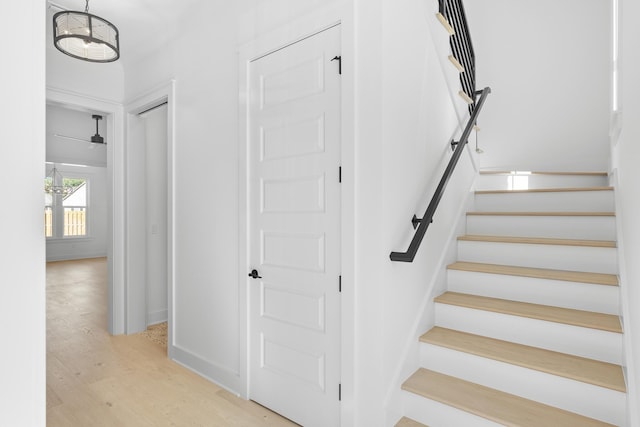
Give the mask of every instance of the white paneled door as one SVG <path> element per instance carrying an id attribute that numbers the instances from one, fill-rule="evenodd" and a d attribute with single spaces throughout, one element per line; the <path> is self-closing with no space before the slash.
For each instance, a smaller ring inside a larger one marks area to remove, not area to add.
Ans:
<path id="1" fill-rule="evenodd" d="M 306 427 L 330 427 L 339 425 L 340 349 L 340 171 L 340 87 L 339 60 L 331 60 L 340 54 L 340 27 L 336 26 L 250 62 L 249 72 L 250 106 L 249 128 L 250 212 L 250 264 L 248 274 L 250 302 L 250 398 Z"/>

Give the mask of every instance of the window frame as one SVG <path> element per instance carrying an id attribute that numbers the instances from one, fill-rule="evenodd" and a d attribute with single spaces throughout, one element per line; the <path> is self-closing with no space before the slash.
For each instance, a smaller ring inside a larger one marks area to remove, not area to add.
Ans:
<path id="1" fill-rule="evenodd" d="M 81 179 L 85 181 L 86 201 L 85 206 L 64 206 L 64 200 L 62 195 L 52 194 L 52 198 L 51 205 L 45 204 L 43 212 L 50 206 L 52 210 L 52 236 L 46 236 L 46 223 L 45 226 L 45 237 L 47 242 L 66 242 L 86 240 L 92 239 L 91 232 L 91 178 L 90 174 L 83 173 L 74 171 L 60 167 L 56 164 L 53 164 L 61 174 L 63 179 Z M 85 212 L 85 235 L 74 235 L 64 236 L 65 225 L 64 222 L 65 216 L 65 208 L 84 208 Z M 47 166 L 52 165 L 47 162 Z"/>

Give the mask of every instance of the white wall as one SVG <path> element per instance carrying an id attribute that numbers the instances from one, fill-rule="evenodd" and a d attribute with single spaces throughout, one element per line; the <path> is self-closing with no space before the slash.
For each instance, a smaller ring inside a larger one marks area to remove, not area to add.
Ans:
<path id="1" fill-rule="evenodd" d="M 609 158 L 608 141 L 610 82 L 610 2 L 603 0 L 546 0 L 534 1 L 487 0 L 465 2 L 477 60 L 477 75 L 479 86 L 491 86 L 493 90 L 492 99 L 480 119 L 479 143 L 485 154 L 479 158 L 483 168 L 533 170 L 607 170 Z"/>
<path id="2" fill-rule="evenodd" d="M 379 275 L 385 273 L 380 264 L 388 265 L 388 248 L 384 248 L 384 238 L 382 234 L 373 230 L 380 230 L 385 218 L 384 210 L 380 210 L 384 166 L 382 130 L 383 111 L 382 100 L 383 63 L 382 50 L 383 1 L 355 1 L 354 22 L 354 38 L 367 41 L 367 48 L 356 46 L 353 62 L 355 92 L 354 109 L 355 152 L 354 189 L 354 265 L 353 281 L 349 284 L 354 287 L 354 385 L 354 426 L 379 425 L 384 418 L 385 410 L 382 404 L 385 390 L 384 383 L 386 373 L 384 363 L 386 353 L 382 344 L 385 335 L 384 282 L 387 277 Z M 343 57 L 343 62 L 347 62 L 351 58 Z M 368 408 L 368 413 L 361 409 Z"/>
<path id="3" fill-rule="evenodd" d="M 324 8 L 332 4 L 343 3 L 349 3 L 338 0 L 305 0 L 301 1 L 287 0 L 272 0 L 268 2 L 261 0 L 240 0 L 236 10 L 237 15 L 236 20 L 237 43 L 240 45 L 254 40 L 267 34 L 272 30 L 288 25 L 294 20 Z"/>
<path id="4" fill-rule="evenodd" d="M 21 34 L 20 43 L 8 43 L 4 49 L 5 58 L 10 58 L 11 66 L 0 67 L 0 86 L 5 102 L 1 108 L 3 120 L 0 129 L 0 158 L 4 159 L 2 171 L 13 179 L 11 190 L 4 195 L 3 206 L 14 209 L 3 209 L 0 230 L 4 244 L 0 246 L 0 283 L 5 291 L 5 297 L 0 300 L 0 323 L 4 325 L 2 335 L 3 354 L 0 369 L 0 395 L 6 397 L 0 400 L 0 424 L 18 426 L 45 426 L 45 250 L 42 214 L 42 171 L 45 155 L 45 67 L 44 60 L 45 42 L 44 25 L 29 26 L 29 31 L 25 31 L 25 22 L 42 23 L 45 18 L 43 3 L 39 0 L 27 0 L 3 5 L 3 16 L 22 16 L 6 23 L 7 34 Z"/>
<path id="5" fill-rule="evenodd" d="M 146 265 L 147 298 L 146 302 L 147 316 L 147 325 L 167 321 L 168 300 L 167 269 L 167 171 L 167 106 L 165 105 L 144 114 L 145 129 L 146 167 Z"/>
<path id="6" fill-rule="evenodd" d="M 640 384 L 640 268 L 638 262 L 640 255 L 640 200 L 638 196 L 638 187 L 640 183 L 640 174 L 637 162 L 640 158 L 640 130 L 637 125 L 637 118 L 640 114 L 640 101 L 637 96 L 640 91 L 640 83 L 637 78 L 640 74 L 640 59 L 638 55 L 640 48 L 640 29 L 637 24 L 640 14 L 640 3 L 630 0 L 621 0 L 621 50 L 620 54 L 621 68 L 620 112 L 622 119 L 613 130 L 613 168 L 617 181 L 616 193 L 618 226 L 622 234 L 619 238 L 619 249 L 623 255 L 621 277 L 621 288 L 626 300 L 626 304 L 623 309 L 627 351 L 628 378 L 632 426 L 640 426 L 640 404 L 639 400 Z"/>
<path id="7" fill-rule="evenodd" d="M 231 3 L 221 7 L 211 2 L 201 2 L 200 9 L 193 11 L 192 20 L 180 37 L 167 46 L 160 55 L 143 58 L 126 68 L 126 97 L 131 100 L 174 78 L 176 82 L 174 175 L 175 179 L 174 217 L 175 289 L 173 297 L 172 339 L 170 352 L 177 360 L 233 390 L 241 390 L 239 349 L 242 334 L 239 328 L 237 270 L 238 232 L 237 83 L 236 5 Z"/>

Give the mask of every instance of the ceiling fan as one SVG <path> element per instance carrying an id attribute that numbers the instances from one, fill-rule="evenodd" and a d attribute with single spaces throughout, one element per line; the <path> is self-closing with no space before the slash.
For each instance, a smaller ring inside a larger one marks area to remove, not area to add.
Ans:
<path id="1" fill-rule="evenodd" d="M 102 120 L 103 116 L 95 114 L 91 116 L 96 122 L 96 134 L 89 139 L 85 139 L 69 136 L 57 134 L 54 134 L 55 137 L 85 142 L 91 143 L 104 144 L 106 145 L 104 138 L 99 134 L 98 125 L 99 120 Z"/>

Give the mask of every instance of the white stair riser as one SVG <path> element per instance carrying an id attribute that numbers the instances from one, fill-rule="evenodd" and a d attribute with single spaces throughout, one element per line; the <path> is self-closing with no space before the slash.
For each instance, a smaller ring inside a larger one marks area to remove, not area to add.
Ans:
<path id="1" fill-rule="evenodd" d="M 627 397 L 624 393 L 550 374 L 434 345 L 422 343 L 420 350 L 422 367 L 528 399 L 617 425 L 623 424 Z"/>
<path id="2" fill-rule="evenodd" d="M 528 184 L 528 189 L 555 188 L 569 188 L 578 187 L 582 188 L 586 187 L 605 186 L 609 185 L 608 177 L 604 176 L 586 176 L 564 175 L 532 175 L 525 177 Z M 509 184 L 510 177 L 506 175 L 480 175 L 476 182 L 476 189 L 481 190 L 505 190 L 512 189 Z"/>
<path id="3" fill-rule="evenodd" d="M 568 239 L 607 240 L 616 241 L 615 217 L 607 216 L 568 216 L 519 216 L 467 215 L 467 234 L 490 235 L 524 237 L 538 237 Z"/>
<path id="4" fill-rule="evenodd" d="M 507 243 L 464 241 L 458 241 L 458 260 L 461 261 L 516 266 L 586 272 L 617 274 L 617 248 L 609 248 L 578 246 L 569 246 L 534 244 Z"/>
<path id="5" fill-rule="evenodd" d="M 442 327 L 489 337 L 550 350 L 617 364 L 622 364 L 622 334 L 539 320 L 461 307 L 445 304 L 435 303 L 435 324 Z"/>
<path id="6" fill-rule="evenodd" d="M 619 288 L 615 286 L 600 285 L 523 277 L 452 270 L 448 270 L 448 291 L 546 305 L 618 315 L 620 310 L 619 293 Z"/>
<path id="7" fill-rule="evenodd" d="M 613 212 L 615 208 L 613 191 L 575 191 L 570 192 L 501 193 L 481 194 L 475 194 L 475 210 L 480 211 L 528 211 L 537 212 L 550 211 L 573 212 Z"/>
<path id="8" fill-rule="evenodd" d="M 423 397 L 407 391 L 403 391 L 403 399 L 405 412 L 405 416 L 429 426 L 448 427 L 457 427 L 461 426 L 476 427 L 501 427 L 502 425 L 455 408 Z"/>

